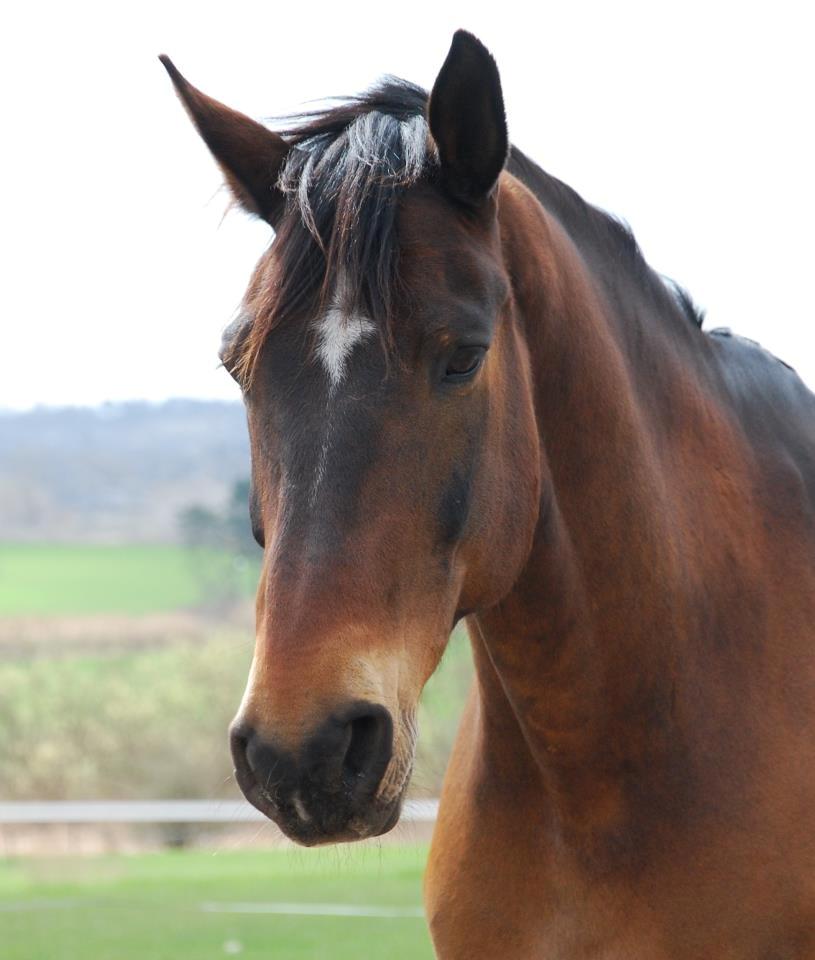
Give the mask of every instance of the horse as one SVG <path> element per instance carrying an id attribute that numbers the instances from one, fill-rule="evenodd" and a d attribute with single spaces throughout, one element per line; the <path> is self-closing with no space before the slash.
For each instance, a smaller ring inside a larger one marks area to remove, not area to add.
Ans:
<path id="1" fill-rule="evenodd" d="M 197 91 L 162 57 L 182 103 L 221 168 L 238 205 L 269 223 L 275 238 L 257 264 L 237 318 L 226 330 L 220 356 L 244 392 L 252 453 L 251 521 L 263 553 L 253 662 L 230 739 L 237 780 L 247 799 L 302 845 L 378 836 L 395 826 L 411 773 L 419 693 L 439 663 L 454 624 L 466 620 L 475 664 L 474 680 L 445 779 L 424 884 L 426 912 L 437 957 L 594 960 L 815 959 L 815 400 L 792 369 L 749 340 L 706 326 L 688 294 L 649 268 L 628 227 L 592 206 L 509 144 L 499 69 L 478 38 L 459 30 L 430 92 L 391 77 L 362 95 L 295 117 L 275 132 Z"/>

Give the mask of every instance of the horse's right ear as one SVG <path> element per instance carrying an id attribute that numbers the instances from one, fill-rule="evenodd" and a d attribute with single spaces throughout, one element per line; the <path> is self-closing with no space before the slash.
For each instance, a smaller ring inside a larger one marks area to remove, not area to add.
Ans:
<path id="1" fill-rule="evenodd" d="M 508 154 L 508 136 L 499 73 L 495 62 L 488 50 L 475 36 L 462 29 L 455 34 L 447 57 L 436 80 L 429 100 L 428 115 L 430 130 L 438 148 L 442 188 L 457 200 L 475 206 L 479 205 L 490 195 L 505 164 Z"/>
<path id="2" fill-rule="evenodd" d="M 265 220 L 275 228 L 282 213 L 285 198 L 277 186 L 278 177 L 287 153 L 288 147 L 283 138 L 241 113 L 237 112 L 200 92 L 183 77 L 167 55 L 161 55 L 160 59 L 167 71 L 182 102 L 197 129 L 224 173 L 233 194 L 242 207 Z"/>

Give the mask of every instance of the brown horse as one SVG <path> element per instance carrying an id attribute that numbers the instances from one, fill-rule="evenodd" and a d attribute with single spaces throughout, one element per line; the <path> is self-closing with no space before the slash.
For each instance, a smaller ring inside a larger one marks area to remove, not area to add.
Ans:
<path id="1" fill-rule="evenodd" d="M 786 960 L 815 957 L 815 403 L 794 372 L 754 344 L 724 332 L 705 333 L 689 298 L 649 269 L 629 232 L 509 146 L 497 68 L 483 45 L 459 31 L 431 93 L 395 80 L 325 112 L 301 117 L 280 135 L 199 93 L 164 59 L 178 93 L 242 205 L 269 222 L 277 236 L 253 273 L 240 319 L 227 332 L 221 356 L 245 391 L 253 456 L 252 520 L 264 552 L 253 666 L 231 739 L 238 780 L 248 799 L 305 845 L 373 836 L 394 826 L 411 770 L 417 700 L 459 618 L 467 617 L 477 674 L 446 780 L 426 881 L 427 914 L 440 958 L 603 958 Z"/>

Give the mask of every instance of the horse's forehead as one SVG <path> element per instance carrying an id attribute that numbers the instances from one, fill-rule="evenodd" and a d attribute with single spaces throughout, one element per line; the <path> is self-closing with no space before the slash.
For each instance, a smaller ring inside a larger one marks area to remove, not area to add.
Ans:
<path id="1" fill-rule="evenodd" d="M 311 361 L 325 375 L 332 393 L 345 380 L 353 359 L 361 353 L 373 354 L 386 338 L 398 349 L 413 353 L 417 343 L 424 339 L 428 322 L 438 332 L 440 317 L 472 313 L 475 303 L 488 310 L 498 307 L 506 289 L 506 280 L 497 245 L 487 219 L 464 215 L 425 183 L 408 190 L 400 204 L 398 216 L 399 253 L 397 286 L 399 293 L 393 317 L 389 320 L 346 309 L 342 278 L 335 279 L 325 307 L 268 331 L 272 347 L 299 330 L 300 352 L 310 353 Z M 244 307 L 223 332 L 221 354 L 235 350 L 250 332 L 261 310 L 268 309 L 274 289 L 279 286 L 278 272 L 282 266 L 274 243 L 258 262 L 244 300 Z M 387 322 L 391 325 L 385 338 L 376 335 L 379 324 Z"/>

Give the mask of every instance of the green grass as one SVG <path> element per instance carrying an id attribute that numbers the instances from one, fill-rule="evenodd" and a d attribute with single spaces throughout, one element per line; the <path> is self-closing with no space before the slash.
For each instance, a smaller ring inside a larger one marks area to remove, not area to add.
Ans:
<path id="1" fill-rule="evenodd" d="M 426 851 L 423 847 L 361 846 L 309 851 L 292 849 L 263 852 L 202 853 L 181 851 L 157 854 L 57 861 L 22 860 L 0 861 L 0 941 L 3 960 L 217 960 L 232 956 L 248 960 L 430 960 L 433 954 L 423 918 L 355 918 L 202 912 L 201 904 L 260 903 L 349 904 L 416 909 L 421 904 L 420 887 Z"/>
<path id="2" fill-rule="evenodd" d="M 252 595 L 257 579 L 257 565 L 214 550 L 192 550 L 170 545 L 79 545 L 1 544 L 0 549 L 0 616 L 38 615 L 45 616 L 93 614 L 106 613 L 136 615 L 192 607 L 208 601 L 216 601 L 230 592 L 240 595 Z"/>

